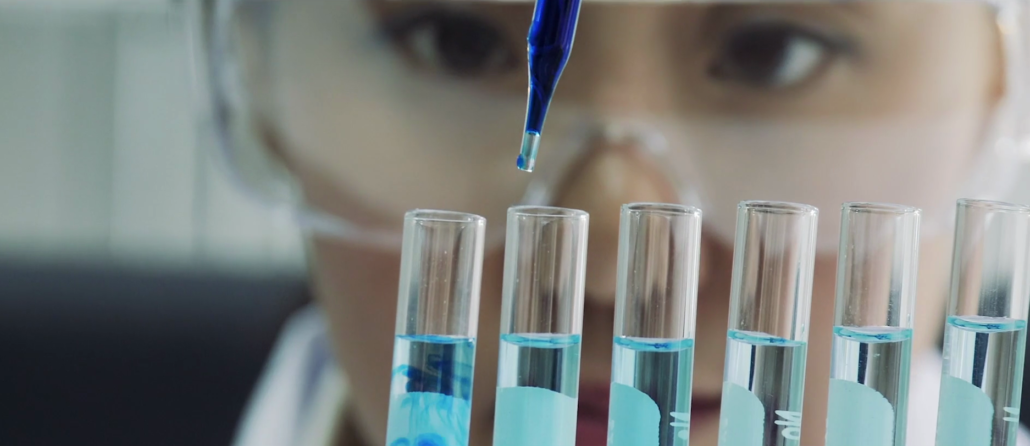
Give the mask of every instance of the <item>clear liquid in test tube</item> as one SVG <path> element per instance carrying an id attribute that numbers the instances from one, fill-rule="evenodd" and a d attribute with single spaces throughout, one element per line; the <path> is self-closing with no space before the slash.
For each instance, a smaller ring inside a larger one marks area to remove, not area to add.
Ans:
<path id="1" fill-rule="evenodd" d="M 621 217 L 614 334 L 611 393 L 609 408 L 608 446 L 687 446 L 689 438 L 690 404 L 693 366 L 701 211 L 687 206 L 650 203 L 636 203 L 623 206 Z"/>
<path id="2" fill-rule="evenodd" d="M 729 325 L 720 416 L 719 446 L 796 446 L 800 444 L 805 369 L 818 210 L 812 206 L 781 202 L 744 201 L 738 207 L 730 303 Z"/>
<path id="3" fill-rule="evenodd" d="M 493 446 L 571 446 L 575 444 L 585 269 L 588 226 L 588 213 L 581 211 L 554 207 L 518 206 L 508 210 L 497 392 Z"/>
<path id="4" fill-rule="evenodd" d="M 1018 431 L 1028 309 L 1030 298 L 1030 207 L 1000 202 L 976 200 L 958 200 L 950 296 L 945 327 L 944 360 L 938 414 L 936 446 L 1015 446 Z"/>
<path id="5" fill-rule="evenodd" d="M 386 446 L 423 444 L 468 446 L 469 434 L 485 223 L 485 219 L 476 215 L 445 211 L 417 210 L 405 214 L 395 342 L 392 372 Z"/>
<path id="6" fill-rule="evenodd" d="M 845 203 L 842 208 L 841 236 L 838 254 L 834 334 L 825 446 L 905 446 L 913 320 L 918 264 L 920 210 L 912 207 L 874 203 Z"/>

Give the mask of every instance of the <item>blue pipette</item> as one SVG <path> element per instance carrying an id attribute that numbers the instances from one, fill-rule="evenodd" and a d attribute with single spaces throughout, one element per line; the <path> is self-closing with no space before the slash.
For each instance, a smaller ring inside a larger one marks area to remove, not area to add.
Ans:
<path id="1" fill-rule="evenodd" d="M 524 171 L 533 171 L 544 123 L 554 89 L 565 66 L 572 48 L 581 0 L 537 0 L 533 19 L 528 35 L 529 91 L 525 129 L 520 153 L 517 163 L 518 168 Z"/>

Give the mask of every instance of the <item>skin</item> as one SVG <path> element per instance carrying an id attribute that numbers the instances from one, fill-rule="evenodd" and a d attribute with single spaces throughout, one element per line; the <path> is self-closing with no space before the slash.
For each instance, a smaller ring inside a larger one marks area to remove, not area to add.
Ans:
<path id="1" fill-rule="evenodd" d="M 656 6 L 586 5 L 582 11 L 574 55 L 559 86 L 555 106 L 622 118 L 672 115 L 684 118 L 691 140 L 689 159 L 660 160 L 646 154 L 637 141 L 586 137 L 561 180 L 553 184 L 553 205 L 586 210 L 591 216 L 583 337 L 581 387 L 606 386 L 609 381 L 619 209 L 624 202 L 681 202 L 687 164 L 708 184 L 702 247 L 693 392 L 695 401 L 717 399 L 721 391 L 732 255 L 733 206 L 742 198 L 781 199 L 817 204 L 821 209 L 820 240 L 836 241 L 836 204 L 858 198 L 928 206 L 952 201 L 980 149 L 994 105 L 1003 92 L 997 31 L 988 9 L 976 4 L 901 4 L 884 2 L 835 5 Z M 248 80 L 259 98 L 256 116 L 267 125 L 265 140 L 299 180 L 307 202 L 361 224 L 395 228 L 404 209 L 440 205 L 485 213 L 492 226 L 501 227 L 503 208 L 515 201 L 528 180 L 513 167 L 512 119 L 520 126 L 525 92 L 524 39 L 530 4 L 460 6 L 496 27 L 514 49 L 500 55 L 484 74 L 449 73 L 425 55 L 425 42 L 395 38 L 375 50 L 393 53 L 416 82 L 439 82 L 439 89 L 464 97 L 483 117 L 465 128 L 486 148 L 451 154 L 464 143 L 433 132 L 429 114 L 393 114 L 406 104 L 387 100 L 373 107 L 355 108 L 363 93 L 334 78 L 351 59 L 330 57 L 343 31 L 327 25 L 319 35 L 318 24 L 338 19 L 331 9 L 284 11 L 270 54 L 275 67 Z M 349 446 L 384 444 L 400 253 L 351 241 L 315 237 L 310 240 L 312 277 L 318 301 L 328 317 L 336 354 L 352 386 L 339 444 Z M 783 85 L 753 84 L 731 78 L 713 82 L 710 61 L 717 57 L 717 44 L 739 24 L 756 18 L 777 17 L 831 28 L 850 37 L 837 56 L 808 69 L 806 77 Z M 804 413 L 804 445 L 822 445 L 829 373 L 836 253 L 822 248 L 815 267 Z M 495 390 L 503 252 L 498 246 L 485 253 L 471 435 L 473 445 L 490 445 Z M 923 233 L 913 355 L 933 350 L 940 335 L 950 254 L 949 233 Z M 943 143 L 927 142 L 925 147 L 892 147 L 862 133 L 812 132 L 807 144 L 796 122 L 877 122 L 914 116 L 934 125 L 916 125 L 897 140 L 932 140 L 944 132 Z M 373 27 L 432 3 L 365 1 L 361 5 Z M 691 445 L 710 446 L 717 443 L 718 417 L 709 416 L 691 422 Z M 453 175 L 452 189 L 443 190 L 403 181 L 422 177 L 422 169 Z M 882 159 L 912 167 L 898 182 L 872 180 L 882 168 Z M 866 174 L 849 180 L 854 171 L 827 168 L 827 156 Z M 741 135 L 740 124 L 766 122 L 770 130 Z M 422 144 L 441 148 L 430 156 L 402 148 Z M 460 114 L 468 104 L 441 102 L 440 107 Z M 339 140 L 363 148 L 341 157 Z M 763 187 L 766 170 L 781 174 Z M 558 134 L 560 116 L 548 130 Z M 753 181 L 730 181 L 730 174 Z M 389 118 L 389 129 L 375 128 Z"/>

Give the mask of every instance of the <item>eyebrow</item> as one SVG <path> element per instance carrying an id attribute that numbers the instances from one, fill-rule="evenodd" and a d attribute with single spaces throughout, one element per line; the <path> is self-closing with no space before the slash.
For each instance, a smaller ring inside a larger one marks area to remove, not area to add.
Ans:
<path id="1" fill-rule="evenodd" d="M 864 21 L 874 19 L 879 15 L 877 10 L 884 7 L 887 3 L 874 0 L 845 0 L 825 2 L 814 2 L 803 0 L 732 0 L 728 2 L 715 4 L 707 3 L 693 3 L 701 8 L 705 15 L 722 16 L 736 11 L 747 10 L 751 8 L 768 8 L 768 10 L 780 10 L 786 12 L 803 12 L 811 14 L 833 15 L 846 20 L 860 20 Z"/>

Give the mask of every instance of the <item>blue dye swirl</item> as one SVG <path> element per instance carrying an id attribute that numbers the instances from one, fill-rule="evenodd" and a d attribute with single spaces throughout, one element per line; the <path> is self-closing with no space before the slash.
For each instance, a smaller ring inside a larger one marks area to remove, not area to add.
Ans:
<path id="1" fill-rule="evenodd" d="M 471 410 L 473 367 L 475 339 L 434 336 L 398 336 L 396 340 L 391 386 L 390 412 L 387 433 L 387 446 L 467 446 Z"/>

